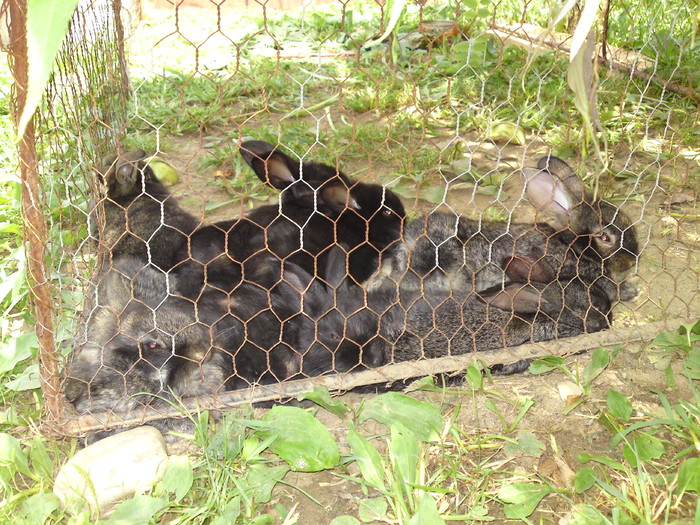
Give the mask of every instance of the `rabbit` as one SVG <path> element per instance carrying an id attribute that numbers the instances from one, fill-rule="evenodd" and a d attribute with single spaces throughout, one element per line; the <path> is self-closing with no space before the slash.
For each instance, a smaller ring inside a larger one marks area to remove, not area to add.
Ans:
<path id="1" fill-rule="evenodd" d="M 423 294 L 415 282 L 405 286 L 388 278 L 369 292 L 369 302 L 384 313 L 381 319 L 380 333 L 388 343 L 386 361 L 393 362 L 456 355 L 572 336 L 603 330 L 612 322 L 611 303 L 606 293 L 595 284 L 587 284 L 578 277 L 565 282 L 555 280 L 554 270 L 543 260 L 513 257 L 506 261 L 504 270 L 510 283 L 478 293 L 465 288 L 439 289 Z M 500 373 L 516 373 L 526 368 L 528 361 L 524 361 L 511 365 L 502 365 Z M 533 274 L 545 282 L 532 281 Z M 408 279 L 421 280 L 414 275 Z"/>
<path id="2" fill-rule="evenodd" d="M 231 356 L 232 374 L 226 383 L 227 389 L 238 389 L 257 383 L 266 384 L 305 377 L 310 377 L 329 372 L 346 372 L 362 367 L 378 366 L 385 355 L 378 335 L 379 315 L 366 308 L 364 290 L 350 283 L 346 277 L 345 250 L 335 245 L 328 256 L 325 280 L 313 276 L 291 261 L 281 265 L 275 258 L 257 267 L 258 274 L 249 282 L 242 283 L 227 294 L 211 291 L 203 296 L 203 301 L 213 301 L 226 308 L 232 323 L 239 331 L 244 328 L 246 336 L 239 346 L 222 347 Z"/>
<path id="3" fill-rule="evenodd" d="M 171 399 L 175 396 L 187 397 L 211 393 L 227 378 L 224 354 L 212 349 L 212 327 L 216 327 L 217 313 L 207 314 L 201 307 L 198 311 L 192 301 L 173 295 L 168 291 L 169 279 L 163 272 L 134 258 L 116 258 L 111 266 L 98 274 L 92 300 L 88 301 L 89 315 L 84 325 L 81 344 L 76 347 L 65 373 L 65 395 L 79 413 L 108 410 L 127 411 L 143 405 L 162 405 L 166 401 L 155 396 Z M 206 382 L 196 381 L 194 370 L 208 378 Z M 135 396 L 142 393 L 152 396 Z"/>
<path id="4" fill-rule="evenodd" d="M 614 302 L 633 299 L 636 294 L 635 285 L 627 279 L 640 253 L 634 226 L 622 211 L 605 201 L 593 200 L 585 191 L 583 185 L 570 167 L 563 160 L 550 156 L 540 160 L 537 168 L 523 168 L 527 196 L 536 207 L 553 215 L 555 224 L 501 223 L 467 219 L 446 213 L 433 213 L 414 220 L 405 226 L 402 242 L 393 245 L 381 271 L 397 280 L 407 271 L 421 278 L 415 283 L 429 291 L 462 288 L 479 292 L 506 284 L 503 263 L 509 257 L 522 256 L 545 261 L 554 269 L 555 278 L 562 281 L 578 278 L 588 284 L 594 283 Z"/>
<path id="5" fill-rule="evenodd" d="M 90 215 L 90 231 L 101 247 L 105 248 L 112 258 L 127 257 L 150 263 L 164 271 L 169 271 L 178 261 L 173 261 L 173 256 L 181 245 L 186 244 L 189 236 L 200 226 L 201 221 L 183 209 L 169 191 L 155 176 L 147 162 L 145 153 L 140 150 L 105 158 L 105 167 L 101 169 L 99 175 L 106 187 L 106 197 Z M 104 228 L 98 232 L 98 216 L 102 212 Z"/>
<path id="6" fill-rule="evenodd" d="M 176 259 L 190 259 L 178 269 L 190 286 L 190 290 L 182 290 L 191 298 L 201 293 L 203 283 L 225 290 L 233 287 L 242 279 L 249 280 L 258 261 L 268 259 L 270 255 L 282 260 L 288 260 L 310 273 L 324 277 L 328 248 L 341 241 L 349 247 L 349 273 L 356 282 L 363 282 L 377 269 L 379 257 L 386 248 L 398 240 L 401 234 L 405 210 L 398 196 L 381 186 L 352 181 L 337 169 L 320 163 L 295 161 L 275 147 L 262 141 L 248 141 L 241 144 L 241 154 L 260 179 L 273 187 L 281 190 L 280 204 L 258 207 L 241 218 L 218 222 L 198 229 L 192 236 L 188 245 L 183 245 Z"/>

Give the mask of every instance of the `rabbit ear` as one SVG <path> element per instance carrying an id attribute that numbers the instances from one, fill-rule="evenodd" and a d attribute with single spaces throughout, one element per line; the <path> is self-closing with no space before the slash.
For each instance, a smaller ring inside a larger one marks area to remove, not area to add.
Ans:
<path id="1" fill-rule="evenodd" d="M 558 178 L 563 184 L 569 194 L 573 199 L 575 204 L 585 199 L 586 191 L 582 182 L 572 167 L 562 160 L 557 157 L 551 155 L 546 157 L 541 158 L 538 163 L 539 168 L 552 174 Z"/>
<path id="2" fill-rule="evenodd" d="M 278 270 L 280 279 L 279 280 L 284 282 L 291 286 L 296 292 L 302 293 L 307 289 L 313 278 L 314 277 L 297 264 L 287 261 L 282 262 L 278 260 L 277 265 L 282 269 Z"/>
<path id="3" fill-rule="evenodd" d="M 246 162 L 254 171 L 259 179 L 273 187 L 282 190 L 294 182 L 298 177 L 293 174 L 299 172 L 298 167 L 300 163 L 295 161 L 272 145 L 263 141 L 246 141 L 240 145 L 240 152 Z"/>
<path id="4" fill-rule="evenodd" d="M 504 258 L 502 265 L 506 274 L 510 279 L 515 281 L 548 283 L 553 281 L 556 277 L 554 269 L 542 258 L 537 258 L 533 256 L 517 256 Z"/>
<path id="5" fill-rule="evenodd" d="M 490 306 L 494 306 L 502 310 L 516 313 L 533 314 L 537 312 L 549 303 L 537 290 L 532 287 L 522 283 L 514 283 L 493 294 L 482 295 L 482 297 Z"/>
<path id="6" fill-rule="evenodd" d="M 554 172 L 547 169 L 523 168 L 522 173 L 525 180 L 525 192 L 532 205 L 539 210 L 549 212 L 558 223 L 564 227 L 569 226 L 569 216 L 574 208 L 585 201 L 586 193 L 583 184 L 568 164 L 555 157 L 546 157 L 540 160 L 540 165 L 550 167 Z M 560 174 L 563 178 L 556 176 Z"/>
<path id="7" fill-rule="evenodd" d="M 571 177 L 577 178 L 575 171 L 564 161 L 554 156 L 550 155 L 540 159 L 538 162 L 538 168 L 541 170 L 547 171 L 555 175 L 562 181 Z"/>
<path id="8" fill-rule="evenodd" d="M 526 193 L 529 200 L 537 209 L 549 211 L 557 216 L 566 215 L 573 207 L 572 201 L 560 180 L 547 171 L 533 168 L 523 168 L 522 173 L 525 178 L 526 184 Z"/>
<path id="9" fill-rule="evenodd" d="M 135 151 L 109 156 L 102 159 L 103 166 L 99 171 L 102 181 L 118 195 L 127 194 L 133 187 L 136 183 L 139 173 L 139 161 L 143 160 L 147 154 L 142 150 L 135 150 Z M 146 175 L 150 174 L 150 168 L 144 167 Z"/>
<path id="10" fill-rule="evenodd" d="M 344 182 L 339 179 L 334 181 L 330 181 L 323 185 L 319 192 L 320 197 L 326 206 L 336 213 L 340 214 L 344 209 L 349 208 L 359 210 L 360 206 Z"/>
<path id="11" fill-rule="evenodd" d="M 328 256 L 325 269 L 326 281 L 329 286 L 336 289 L 344 282 L 348 274 L 347 255 L 348 247 L 343 244 L 335 245 L 328 251 Z"/>

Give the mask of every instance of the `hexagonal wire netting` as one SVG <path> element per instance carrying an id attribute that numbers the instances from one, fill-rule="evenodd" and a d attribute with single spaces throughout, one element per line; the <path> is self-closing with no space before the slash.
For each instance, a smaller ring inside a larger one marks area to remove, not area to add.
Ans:
<path id="1" fill-rule="evenodd" d="M 322 4 L 151 0 L 147 2 L 80 2 L 36 128 L 37 175 L 42 214 L 47 230 L 32 241 L 45 247 L 45 280 L 52 302 L 36 305 L 44 332 L 42 371 L 51 419 L 65 434 L 181 416 L 183 411 L 265 400 L 282 401 L 321 384 L 337 391 L 431 374 L 459 372 L 476 359 L 505 371 L 522 369 L 521 359 L 553 354 L 566 355 L 597 346 L 653 337 L 667 319 L 686 319 L 698 312 L 696 192 L 699 169 L 697 143 L 696 30 L 685 2 L 620 1 L 602 11 L 580 73 L 566 78 L 578 11 L 574 10 L 551 32 L 547 2 L 441 1 L 426 3 L 330 2 Z M 593 133 L 587 130 L 569 86 L 578 82 L 589 85 Z"/>

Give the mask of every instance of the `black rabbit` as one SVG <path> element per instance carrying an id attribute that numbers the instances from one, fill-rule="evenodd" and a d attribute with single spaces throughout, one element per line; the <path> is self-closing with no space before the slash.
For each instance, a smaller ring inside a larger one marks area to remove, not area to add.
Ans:
<path id="1" fill-rule="evenodd" d="M 403 242 L 395 244 L 382 272 L 391 275 L 397 282 L 407 272 L 420 277 L 415 283 L 429 292 L 459 288 L 480 292 L 507 283 L 503 262 L 513 256 L 545 261 L 554 271 L 555 278 L 562 281 L 578 278 L 587 284 L 595 283 L 613 302 L 634 298 L 636 290 L 631 282 L 626 281 L 640 254 L 634 227 L 622 211 L 605 201 L 593 200 L 585 191 L 582 183 L 568 165 L 556 157 L 546 157 L 540 160 L 538 168 L 523 168 L 528 198 L 536 207 L 551 214 L 555 220 L 554 224 L 501 223 L 467 219 L 447 213 L 434 213 L 414 220 L 404 228 Z"/>
<path id="2" fill-rule="evenodd" d="M 178 261 L 173 261 L 173 254 L 177 252 L 180 246 L 187 243 L 188 238 L 202 222 L 181 208 L 169 191 L 155 176 L 147 161 L 145 153 L 139 150 L 105 159 L 105 167 L 100 170 L 100 176 L 106 187 L 106 196 L 90 216 L 91 234 L 112 258 L 127 257 L 150 263 L 164 271 L 170 270 Z"/>
<path id="3" fill-rule="evenodd" d="M 232 372 L 226 383 L 228 389 L 243 388 L 252 384 L 266 384 L 305 377 L 310 377 L 329 372 L 346 372 L 362 367 L 379 366 L 384 357 L 381 341 L 378 336 L 378 315 L 366 307 L 365 294 L 361 287 L 352 285 L 346 278 L 346 255 L 342 248 L 335 246 L 328 257 L 325 280 L 308 274 L 304 269 L 290 262 L 280 265 L 276 258 L 256 267 L 258 274 L 249 282 L 241 283 L 228 294 L 211 290 L 199 300 L 211 308 L 212 302 L 227 310 L 228 317 L 217 326 L 217 340 L 222 341 L 222 348 L 230 357 Z M 246 332 L 243 341 L 225 343 L 228 326 L 237 333 Z"/>
<path id="4" fill-rule="evenodd" d="M 258 140 L 241 144 L 241 154 L 261 180 L 282 191 L 279 205 L 268 205 L 257 208 L 240 218 L 220 222 L 198 229 L 192 236 L 189 245 L 183 245 L 176 259 L 187 260 L 179 269 L 191 287 L 183 292 L 190 297 L 198 296 L 203 282 L 219 289 L 230 289 L 242 279 L 249 280 L 255 273 L 255 267 L 259 260 L 268 261 L 270 256 L 293 263 L 314 275 L 324 276 L 328 248 L 339 242 L 345 243 L 349 252 L 349 273 L 356 282 L 363 282 L 376 270 L 382 252 L 400 237 L 405 211 L 400 199 L 382 186 L 352 181 L 335 168 L 320 163 L 295 161 L 272 145 Z"/>

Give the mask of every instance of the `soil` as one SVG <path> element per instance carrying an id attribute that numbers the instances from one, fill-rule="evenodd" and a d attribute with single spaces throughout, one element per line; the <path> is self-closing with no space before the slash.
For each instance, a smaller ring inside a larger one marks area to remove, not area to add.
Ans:
<path id="1" fill-rule="evenodd" d="M 554 372 L 538 376 L 528 374 L 496 378 L 487 389 L 500 393 L 503 398 L 465 393 L 444 396 L 431 395 L 432 401 L 443 407 L 447 418 L 459 407 L 459 415 L 455 424 L 462 434 L 462 440 L 475 442 L 480 435 L 488 441 L 488 436 L 499 435 L 515 438 L 522 431 L 531 431 L 544 446 L 540 455 L 532 455 L 474 447 L 463 461 L 461 474 L 469 480 L 469 469 L 479 473 L 490 467 L 503 473 L 494 477 L 488 489 L 497 491 L 501 483 L 506 484 L 538 478 L 563 492 L 546 496 L 530 519 L 535 523 L 557 523 L 571 510 L 572 504 L 588 503 L 597 506 L 593 490 L 578 496 L 573 490 L 573 475 L 584 466 L 579 459 L 580 454 L 611 457 L 616 460 L 622 460 L 619 446 L 615 451 L 610 450 L 611 434 L 599 421 L 600 410 L 605 408 L 608 388 L 626 395 L 634 407 L 633 422 L 641 418 L 642 413 L 663 414 L 663 408 L 653 390 L 665 393 L 672 405 L 681 400 L 693 398 L 687 387 L 679 382 L 676 388 L 669 388 L 664 372 L 651 365 L 640 345 L 630 344 L 621 351 L 606 370 L 595 381 L 588 400 L 566 415 L 567 401 L 560 396 L 559 386 L 570 382 L 562 372 Z M 280 503 L 287 509 L 295 508 L 299 518 L 298 523 L 329 523 L 334 517 L 345 514 L 358 517 L 359 503 L 364 498 L 381 496 L 377 493 L 364 494 L 359 484 L 347 481 L 339 476 L 342 472 L 337 469 L 333 472 L 307 473 L 291 473 L 284 479 L 291 486 L 279 488 L 272 503 Z M 510 400 L 531 398 L 535 403 L 512 433 L 505 431 L 498 417 L 485 406 L 487 401 L 493 402 L 508 422 L 513 422 L 519 411 Z M 320 409 L 316 416 L 333 431 L 340 443 L 344 443 L 344 422 Z M 384 436 L 388 430 L 384 427 L 369 421 L 357 428 L 365 436 Z M 470 510 L 474 490 L 466 481 L 461 493 L 466 502 L 458 511 L 466 515 Z M 499 523 L 508 523 L 498 502 L 485 502 L 491 516 Z M 569 370 L 582 370 L 591 359 L 587 353 L 568 360 Z M 338 399 L 357 409 L 366 395 L 349 393 Z M 431 447 L 431 464 L 436 472 L 443 461 L 439 447 Z M 675 510 L 677 518 L 693 516 L 694 506 L 682 506 Z M 434 494 L 438 501 L 451 495 Z M 303 492 L 311 494 L 316 502 L 305 496 Z M 454 510 L 454 502 L 449 500 L 449 508 Z M 381 438 L 373 441 L 376 447 Z"/>

